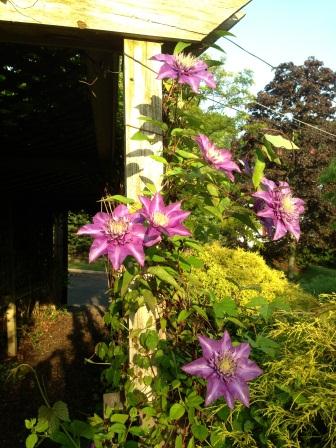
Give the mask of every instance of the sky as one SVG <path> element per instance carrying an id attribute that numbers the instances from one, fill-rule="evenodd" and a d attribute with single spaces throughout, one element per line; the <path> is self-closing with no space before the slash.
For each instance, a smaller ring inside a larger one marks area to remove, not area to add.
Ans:
<path id="1" fill-rule="evenodd" d="M 244 9 L 246 16 L 230 30 L 235 36 L 230 38 L 246 49 L 262 58 L 275 66 L 283 62 L 292 62 L 297 65 L 301 65 L 308 56 L 313 56 L 324 62 L 324 65 L 336 71 L 336 0 L 252 0 Z M 255 93 L 262 89 L 273 77 L 272 69 L 256 59 L 250 56 L 225 39 L 220 39 L 217 43 L 226 51 L 226 60 L 225 69 L 229 71 L 238 72 L 245 68 L 252 69 L 254 73 L 255 84 L 251 90 Z M 216 51 L 218 58 L 220 53 Z"/>

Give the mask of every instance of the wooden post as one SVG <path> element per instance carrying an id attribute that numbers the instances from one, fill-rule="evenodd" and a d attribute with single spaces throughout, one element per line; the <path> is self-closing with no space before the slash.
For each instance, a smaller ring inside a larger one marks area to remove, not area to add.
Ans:
<path id="1" fill-rule="evenodd" d="M 150 60 L 151 56 L 161 53 L 161 44 L 157 43 L 131 40 L 125 39 L 124 44 L 124 76 L 125 108 L 125 175 L 126 195 L 131 198 L 136 199 L 147 182 L 153 183 L 159 191 L 162 179 L 163 165 L 150 158 L 151 154 L 161 155 L 162 147 L 162 138 L 159 134 L 159 130 L 139 120 L 139 116 L 147 116 L 157 120 L 162 120 L 162 82 L 156 79 L 156 73 L 158 69 L 158 63 Z M 134 315 L 130 316 L 129 325 L 130 332 L 129 349 L 130 366 L 134 368 L 135 380 L 135 386 L 145 393 L 150 393 L 150 388 L 144 386 L 136 379 L 148 375 L 152 375 L 151 371 L 145 371 L 133 365 L 133 358 L 137 351 L 137 343 L 140 333 L 150 328 L 155 329 L 155 316 L 144 305 Z M 152 132 L 155 137 L 155 143 L 151 144 L 146 141 L 130 139 L 139 129 L 146 134 Z"/>
<path id="2" fill-rule="evenodd" d="M 17 341 L 16 318 L 16 306 L 14 302 L 10 302 L 7 307 L 6 315 L 7 337 L 7 352 L 8 356 L 16 356 L 17 354 Z"/>

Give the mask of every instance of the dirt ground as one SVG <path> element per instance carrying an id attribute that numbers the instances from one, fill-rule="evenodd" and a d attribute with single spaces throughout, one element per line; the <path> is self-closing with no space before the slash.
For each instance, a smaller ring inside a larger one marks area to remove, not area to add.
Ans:
<path id="1" fill-rule="evenodd" d="M 45 386 L 51 403 L 61 399 L 69 404 L 70 417 L 82 419 L 96 411 L 100 412 L 102 399 L 102 388 L 100 382 L 101 367 L 86 363 L 84 359 L 93 355 L 95 343 L 107 338 L 107 331 L 102 319 L 104 312 L 102 307 L 92 305 L 65 311 L 44 310 L 39 313 L 31 324 L 23 328 L 22 335 L 19 345 L 17 360 L 1 360 L 0 381 L 0 448 L 24 448 L 27 434 L 24 424 L 24 419 L 36 417 L 39 406 L 43 404 L 32 374 L 28 374 L 24 379 L 11 382 L 4 382 L 10 367 L 14 367 L 22 363 L 27 363 L 34 367 Z M 52 444 L 43 444 L 42 446 L 55 446 Z"/>

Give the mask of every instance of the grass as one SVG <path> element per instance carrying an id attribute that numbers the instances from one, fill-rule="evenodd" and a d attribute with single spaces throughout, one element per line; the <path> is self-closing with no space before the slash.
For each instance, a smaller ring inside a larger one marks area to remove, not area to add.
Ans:
<path id="1" fill-rule="evenodd" d="M 95 262 L 91 263 L 89 263 L 83 260 L 79 260 L 78 259 L 74 260 L 69 260 L 68 265 L 69 269 L 91 270 L 94 271 L 101 271 L 105 272 L 105 264 L 104 260 L 100 259 Z"/>
<path id="2" fill-rule="evenodd" d="M 310 266 L 299 276 L 298 281 L 303 289 L 310 293 L 314 295 L 318 295 L 324 293 L 329 293 L 336 292 L 336 269 L 328 268 L 320 266 Z"/>

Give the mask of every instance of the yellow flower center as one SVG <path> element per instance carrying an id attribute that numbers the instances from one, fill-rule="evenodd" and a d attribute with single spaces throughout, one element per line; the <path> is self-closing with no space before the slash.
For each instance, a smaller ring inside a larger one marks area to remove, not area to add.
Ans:
<path id="1" fill-rule="evenodd" d="M 283 211 L 289 214 L 293 214 L 295 211 L 295 206 L 293 202 L 293 198 L 289 195 L 288 195 L 284 197 L 281 202 Z"/>
<path id="2" fill-rule="evenodd" d="M 108 223 L 108 232 L 114 236 L 120 236 L 126 233 L 128 229 L 129 225 L 128 221 L 123 219 L 113 220 L 112 218 Z"/>
<path id="3" fill-rule="evenodd" d="M 179 54 L 175 56 L 176 60 L 183 68 L 188 69 L 194 66 L 197 61 L 197 60 L 193 55 L 189 53 L 187 54 L 183 53 L 179 53 Z"/>
<path id="4" fill-rule="evenodd" d="M 164 227 L 165 226 L 169 223 L 169 221 L 168 217 L 164 214 L 160 212 L 154 212 L 153 217 L 153 222 L 155 225 Z"/>
<path id="5" fill-rule="evenodd" d="M 222 374 L 232 374 L 234 373 L 236 368 L 236 364 L 232 357 L 228 356 L 223 356 L 225 357 L 221 358 L 218 364 L 218 367 Z"/>

